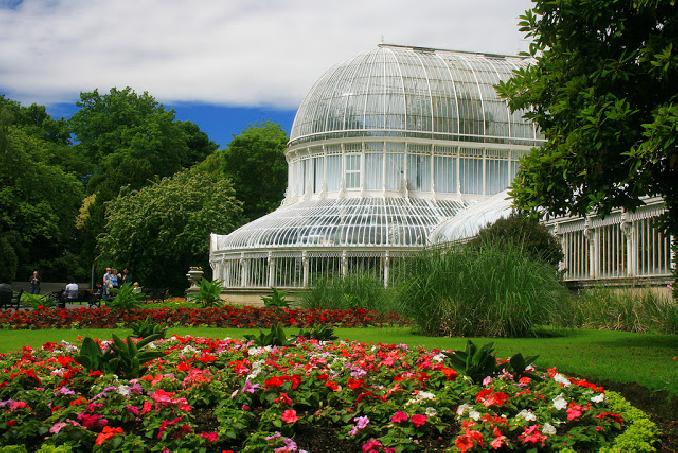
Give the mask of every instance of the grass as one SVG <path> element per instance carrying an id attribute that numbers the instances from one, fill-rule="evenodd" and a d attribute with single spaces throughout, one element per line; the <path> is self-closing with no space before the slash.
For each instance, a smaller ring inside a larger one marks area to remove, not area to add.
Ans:
<path id="1" fill-rule="evenodd" d="M 593 380 L 610 381 L 621 383 L 634 382 L 651 390 L 666 390 L 674 396 L 678 395 L 678 362 L 676 358 L 678 347 L 678 337 L 670 336 L 587 329 L 568 330 L 566 336 L 542 338 L 470 338 L 481 343 L 492 341 L 499 356 L 505 357 L 518 352 L 529 355 L 540 355 L 537 364 L 542 367 L 556 367 L 563 372 L 587 377 Z M 366 328 L 336 328 L 335 333 L 338 337 L 366 342 L 405 343 L 412 347 L 422 346 L 426 348 L 464 349 L 467 338 L 424 337 L 413 334 L 410 328 L 402 327 Z M 24 345 L 38 347 L 48 341 L 76 341 L 78 336 L 93 336 L 108 339 L 112 333 L 122 336 L 131 334 L 131 329 L 78 329 L 0 330 L 0 352 L 8 352 L 20 349 Z M 257 333 L 257 329 L 194 327 L 172 327 L 167 334 L 241 338 L 247 334 Z M 296 333 L 297 329 L 285 328 L 286 334 Z"/>

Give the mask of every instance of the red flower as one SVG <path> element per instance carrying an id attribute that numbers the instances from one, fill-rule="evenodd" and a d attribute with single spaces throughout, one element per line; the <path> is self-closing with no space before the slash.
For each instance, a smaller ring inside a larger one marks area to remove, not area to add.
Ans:
<path id="1" fill-rule="evenodd" d="M 583 407 L 579 405 L 570 402 L 569 406 L 566 411 L 567 415 L 567 420 L 570 421 L 577 419 L 581 415 L 583 411 Z"/>
<path id="2" fill-rule="evenodd" d="M 199 434 L 201 435 L 200 436 L 206 440 L 211 443 L 214 443 L 218 441 L 218 433 L 216 432 L 203 432 Z"/>
<path id="3" fill-rule="evenodd" d="M 348 388 L 354 390 L 361 388 L 365 383 L 365 381 L 361 379 L 355 379 L 351 377 L 349 377 L 347 383 Z"/>
<path id="4" fill-rule="evenodd" d="M 392 417 L 391 415 L 390 421 L 394 423 L 403 423 L 407 421 L 408 420 L 408 416 L 405 412 L 398 410 Z"/>
<path id="5" fill-rule="evenodd" d="M 464 434 L 458 437 L 455 441 L 455 446 L 463 453 L 474 448 L 476 444 L 482 448 L 484 446 L 484 442 L 483 435 L 479 431 L 475 430 L 467 430 Z"/>
<path id="6" fill-rule="evenodd" d="M 293 403 L 292 399 L 291 399 L 287 393 L 281 393 L 274 401 L 274 402 L 285 405 L 291 406 Z"/>
<path id="7" fill-rule="evenodd" d="M 412 422 L 416 427 L 420 427 L 427 423 L 427 416 L 423 414 L 414 414 L 412 417 Z"/>
<path id="8" fill-rule="evenodd" d="M 105 442 L 120 433 L 122 433 L 125 431 L 119 427 L 113 428 L 109 426 L 104 426 L 103 430 L 99 433 L 96 439 L 95 444 L 98 446 L 100 446 Z"/>
<path id="9" fill-rule="evenodd" d="M 329 380 L 328 380 L 325 385 L 327 388 L 334 392 L 340 391 L 342 389 L 341 388 L 335 381 Z"/>
<path id="10" fill-rule="evenodd" d="M 507 402 L 509 397 L 506 393 L 502 392 L 495 392 L 491 389 L 484 389 L 479 392 L 476 397 L 476 403 L 482 403 L 485 407 L 496 406 L 503 406 Z"/>
<path id="11" fill-rule="evenodd" d="M 289 424 L 294 424 L 300 418 L 296 415 L 296 411 L 293 409 L 289 409 L 282 412 L 281 416 L 281 420 L 286 423 Z"/>
<path id="12" fill-rule="evenodd" d="M 518 438 L 525 444 L 532 443 L 530 444 L 535 444 L 540 443 L 542 447 L 547 439 L 547 437 L 542 434 L 540 430 L 540 425 L 532 425 L 529 427 L 525 428 L 523 432 Z"/>
<path id="13" fill-rule="evenodd" d="M 458 372 L 455 370 L 450 368 L 442 367 L 440 370 L 446 377 L 449 380 L 453 380 L 458 376 Z"/>

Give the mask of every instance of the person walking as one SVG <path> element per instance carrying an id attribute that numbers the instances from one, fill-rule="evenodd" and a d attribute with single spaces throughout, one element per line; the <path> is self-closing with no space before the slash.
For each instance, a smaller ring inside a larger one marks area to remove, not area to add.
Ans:
<path id="1" fill-rule="evenodd" d="M 29 279 L 30 289 L 30 293 L 33 294 L 39 294 L 40 292 L 40 280 L 39 276 L 38 271 L 33 271 L 31 276 Z"/>
<path id="2" fill-rule="evenodd" d="M 128 283 L 132 283 L 132 279 L 129 273 L 129 272 L 128 268 L 124 268 L 122 271 L 121 279 L 120 280 L 121 282 L 121 286 Z"/>

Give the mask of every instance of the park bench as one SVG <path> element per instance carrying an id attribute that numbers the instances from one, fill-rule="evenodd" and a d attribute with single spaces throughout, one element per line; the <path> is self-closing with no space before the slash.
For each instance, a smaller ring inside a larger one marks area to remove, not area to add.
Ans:
<path id="1" fill-rule="evenodd" d="M 56 292 L 51 293 L 49 297 L 57 302 L 57 306 L 64 308 L 66 303 L 86 303 L 90 306 L 100 306 L 100 299 L 90 290 L 86 289 L 78 290 L 78 294 L 76 298 L 66 298 L 64 290 L 54 291 Z"/>
<path id="2" fill-rule="evenodd" d="M 169 296 L 169 289 L 163 288 L 143 288 L 144 299 L 144 303 L 161 301 L 164 302 Z"/>
<path id="3" fill-rule="evenodd" d="M 23 289 L 20 289 L 16 294 L 12 293 L 13 294 L 0 294 L 0 309 L 6 309 L 10 308 L 17 309 L 23 308 L 21 306 L 21 298 L 23 293 Z"/>

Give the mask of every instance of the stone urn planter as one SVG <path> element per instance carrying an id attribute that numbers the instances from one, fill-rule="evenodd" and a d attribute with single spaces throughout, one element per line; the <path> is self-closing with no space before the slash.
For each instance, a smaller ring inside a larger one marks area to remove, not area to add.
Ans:
<path id="1" fill-rule="evenodd" d="M 201 267 L 190 267 L 186 276 L 188 280 L 190 286 L 186 291 L 187 294 L 199 292 L 199 288 L 198 284 L 203 277 L 204 272 Z"/>

